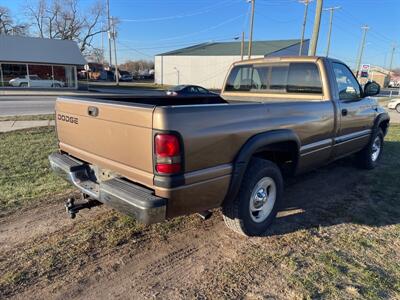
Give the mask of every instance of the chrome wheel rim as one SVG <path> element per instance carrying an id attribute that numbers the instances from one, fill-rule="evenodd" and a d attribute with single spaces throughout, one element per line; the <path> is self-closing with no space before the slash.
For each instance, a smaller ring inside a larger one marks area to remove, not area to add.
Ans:
<path id="1" fill-rule="evenodd" d="M 250 203 L 249 207 L 251 219 L 256 223 L 260 223 L 266 220 L 272 211 L 276 200 L 276 194 L 277 190 L 275 181 L 269 177 L 264 177 L 258 181 L 253 190 L 250 199 Z"/>
<path id="2" fill-rule="evenodd" d="M 381 150 L 381 140 L 379 136 L 377 136 L 374 140 L 373 144 L 372 145 L 372 152 L 371 157 L 373 162 L 377 161 L 378 158 L 380 154 Z"/>

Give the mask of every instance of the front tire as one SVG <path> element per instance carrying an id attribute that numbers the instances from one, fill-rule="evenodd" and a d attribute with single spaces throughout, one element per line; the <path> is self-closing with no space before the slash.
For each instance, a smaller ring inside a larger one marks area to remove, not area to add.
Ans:
<path id="1" fill-rule="evenodd" d="M 227 227 L 238 233 L 248 236 L 258 236 L 264 233 L 271 224 L 275 218 L 282 200 L 283 188 L 283 180 L 280 170 L 277 165 L 270 161 L 257 158 L 252 158 L 246 171 L 238 194 L 236 198 L 231 200 L 223 205 L 223 217 Z"/>
<path id="2" fill-rule="evenodd" d="M 376 167 L 381 157 L 383 151 L 384 137 L 383 131 L 378 128 L 372 136 L 370 141 L 366 147 L 357 154 L 358 164 L 361 168 L 369 170 Z"/>

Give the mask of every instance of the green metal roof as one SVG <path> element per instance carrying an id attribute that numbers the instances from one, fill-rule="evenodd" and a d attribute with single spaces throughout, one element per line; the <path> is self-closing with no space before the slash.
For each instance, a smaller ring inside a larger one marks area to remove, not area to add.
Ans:
<path id="1" fill-rule="evenodd" d="M 180 49 L 163 53 L 157 55 L 159 56 L 240 56 L 241 52 L 241 41 L 236 41 L 234 42 L 211 42 L 203 43 Z M 253 41 L 252 55 L 259 55 L 261 56 L 270 54 L 277 51 L 300 43 L 301 40 L 295 39 L 293 40 L 286 40 L 264 41 Z M 244 48 L 245 52 L 244 54 L 246 55 L 248 47 L 248 42 L 245 42 Z"/>

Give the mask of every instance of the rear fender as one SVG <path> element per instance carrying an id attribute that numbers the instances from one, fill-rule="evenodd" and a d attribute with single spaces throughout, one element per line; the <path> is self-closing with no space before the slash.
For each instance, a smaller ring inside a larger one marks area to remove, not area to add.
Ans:
<path id="1" fill-rule="evenodd" d="M 268 148 L 268 146 L 276 143 L 285 142 L 295 142 L 297 146 L 297 151 L 296 158 L 298 158 L 298 151 L 300 147 L 300 141 L 298 137 L 292 130 L 286 129 L 280 129 L 257 134 L 249 139 L 242 147 L 238 153 L 235 159 L 233 166 L 233 170 L 229 189 L 224 201 L 225 202 L 230 201 L 236 197 L 239 191 L 240 187 L 244 174 L 251 159 L 254 154 Z"/>

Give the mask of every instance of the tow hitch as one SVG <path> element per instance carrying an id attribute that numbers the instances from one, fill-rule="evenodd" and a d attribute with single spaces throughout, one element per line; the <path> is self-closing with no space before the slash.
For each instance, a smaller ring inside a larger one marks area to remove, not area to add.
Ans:
<path id="1" fill-rule="evenodd" d="M 87 197 L 83 194 L 82 197 L 83 202 L 77 203 L 75 203 L 76 199 L 72 197 L 67 200 L 65 204 L 65 208 L 71 219 L 74 219 L 79 211 L 83 209 L 90 209 L 97 206 L 102 205 L 102 203 L 96 200 L 91 199 Z"/>

